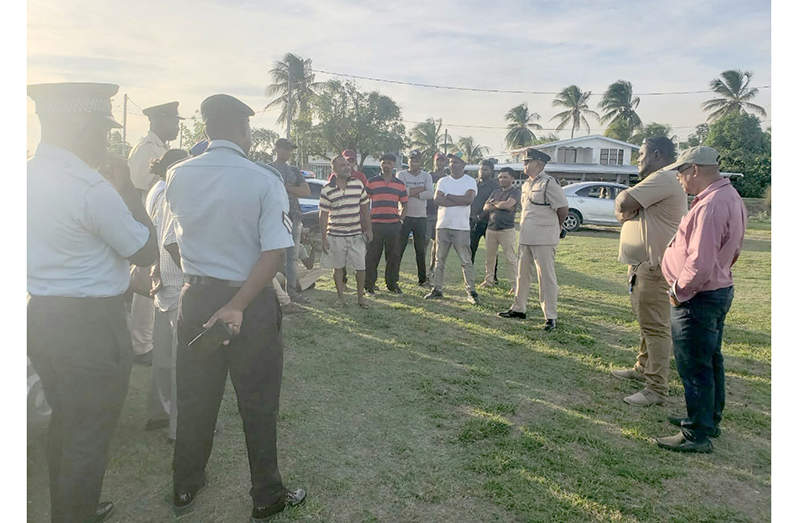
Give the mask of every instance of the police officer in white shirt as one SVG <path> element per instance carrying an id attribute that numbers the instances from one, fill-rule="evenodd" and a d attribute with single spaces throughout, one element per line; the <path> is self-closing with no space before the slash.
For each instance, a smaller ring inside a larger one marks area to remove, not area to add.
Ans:
<path id="1" fill-rule="evenodd" d="M 150 189 L 158 179 L 150 171 L 150 165 L 152 161 L 160 159 L 169 148 L 166 142 L 174 140 L 178 137 L 180 117 L 178 113 L 179 102 L 175 101 L 146 108 L 142 111 L 150 121 L 149 132 L 134 145 L 130 152 L 128 160 L 133 184 L 140 192 L 144 202 Z M 149 365 L 153 357 L 153 333 L 155 318 L 155 307 L 152 298 L 134 293 L 128 318 L 128 326 L 131 332 L 134 354 L 134 363 Z"/>
<path id="2" fill-rule="evenodd" d="M 200 109 L 210 143 L 205 153 L 180 163 L 167 172 L 165 195 L 169 210 L 175 221 L 176 238 L 186 282 L 180 298 L 177 331 L 177 392 L 178 412 L 174 462 L 174 503 L 177 514 L 187 511 L 206 482 L 205 468 L 212 448 L 214 428 L 229 371 L 238 399 L 239 410 L 243 419 L 252 481 L 252 521 L 264 521 L 287 506 L 302 504 L 306 495 L 304 489 L 287 490 L 282 483 L 277 463 L 276 434 L 283 355 L 280 306 L 270 284 L 283 263 L 284 249 L 293 246 L 288 197 L 278 172 L 267 166 L 258 165 L 246 158 L 252 143 L 249 119 L 255 111 L 232 96 L 217 94 L 204 100 Z M 203 352 L 187 344 L 217 321 L 226 323 L 233 336 L 222 344 Z"/>
<path id="3" fill-rule="evenodd" d="M 154 231 L 123 159 L 107 157 L 107 131 L 121 127 L 112 117 L 110 97 L 118 91 L 117 85 L 82 83 L 28 85 L 28 95 L 34 100 L 41 125 L 41 142 L 28 164 L 27 225 L 28 355 L 40 376 L 52 414 L 49 426 L 47 460 L 50 479 L 51 522 L 105 521 L 113 510 L 112 502 L 99 502 L 110 442 L 126 395 L 131 368 L 132 346 L 125 322 L 124 294 L 130 285 L 130 263 L 148 267 L 158 256 Z"/>

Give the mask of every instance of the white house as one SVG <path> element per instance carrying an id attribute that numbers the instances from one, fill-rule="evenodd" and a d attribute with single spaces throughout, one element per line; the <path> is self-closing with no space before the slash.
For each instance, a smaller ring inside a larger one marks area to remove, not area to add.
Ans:
<path id="1" fill-rule="evenodd" d="M 632 152 L 639 150 L 639 146 L 629 143 L 599 135 L 591 135 L 530 146 L 549 155 L 552 159 L 545 168 L 546 173 L 558 179 L 561 185 L 582 181 L 608 181 L 629 185 L 631 177 L 636 176 L 638 171 L 637 165 L 631 163 Z M 522 157 L 529 147 L 508 151 Z M 506 164 L 515 169 L 514 164 Z"/>

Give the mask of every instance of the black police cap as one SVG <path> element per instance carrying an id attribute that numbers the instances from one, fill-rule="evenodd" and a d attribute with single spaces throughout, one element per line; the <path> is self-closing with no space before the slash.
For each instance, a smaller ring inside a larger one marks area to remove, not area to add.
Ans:
<path id="1" fill-rule="evenodd" d="M 545 163 L 549 162 L 551 160 L 550 156 L 538 150 L 532 148 L 528 148 L 526 152 L 526 156 L 523 160 L 539 160 Z"/>
<path id="2" fill-rule="evenodd" d="M 236 98 L 225 94 L 216 94 L 205 99 L 200 106 L 201 115 L 204 122 L 211 120 L 234 120 L 246 118 L 254 116 L 255 112 L 248 106 Z"/>
<path id="3" fill-rule="evenodd" d="M 176 117 L 180 120 L 185 119 L 178 115 L 178 108 L 179 102 L 175 101 L 146 108 L 142 110 L 143 114 L 151 120 L 163 117 Z"/>

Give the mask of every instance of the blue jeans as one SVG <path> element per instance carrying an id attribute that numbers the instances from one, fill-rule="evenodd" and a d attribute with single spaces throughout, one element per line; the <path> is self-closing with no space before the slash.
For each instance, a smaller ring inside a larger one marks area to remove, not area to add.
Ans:
<path id="1" fill-rule="evenodd" d="M 692 441 L 705 441 L 709 433 L 720 423 L 725 402 L 725 384 L 723 360 L 721 346 L 725 317 L 730 308 L 734 296 L 733 285 L 726 288 L 702 292 L 677 307 L 671 306 L 671 327 L 676 364 L 683 383 L 688 416 L 682 423 L 681 429 L 685 437 Z"/>

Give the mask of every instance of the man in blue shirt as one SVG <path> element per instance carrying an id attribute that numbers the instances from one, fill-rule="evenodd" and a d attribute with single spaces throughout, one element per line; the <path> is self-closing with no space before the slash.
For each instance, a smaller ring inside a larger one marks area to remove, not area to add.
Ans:
<path id="1" fill-rule="evenodd" d="M 294 246 L 287 194 L 278 171 L 246 158 L 252 143 L 249 119 L 255 111 L 234 97 L 220 94 L 205 99 L 200 109 L 210 143 L 203 154 L 180 163 L 168 170 L 165 192 L 169 215 L 175 220 L 176 243 L 186 281 L 180 299 L 177 329 L 177 398 L 178 412 L 174 462 L 174 507 L 179 515 L 189 510 L 206 482 L 205 468 L 211 452 L 217 415 L 229 371 L 235 389 L 243 422 L 251 472 L 252 522 L 265 521 L 286 507 L 301 504 L 307 495 L 303 489 L 287 490 L 282 483 L 277 463 L 276 434 L 283 356 L 280 308 L 271 283 L 283 263 L 285 249 Z M 225 322 L 232 336 L 220 345 L 203 350 L 188 346 L 189 342 L 219 321 Z"/>
<path id="2" fill-rule="evenodd" d="M 28 94 L 35 102 L 42 129 L 41 142 L 28 164 L 27 225 L 28 354 L 41 379 L 52 414 L 49 426 L 47 457 L 50 485 L 52 523 L 106 521 L 115 507 L 109 502 L 99 503 L 109 446 L 127 391 L 132 361 L 132 343 L 125 321 L 126 314 L 123 295 L 130 285 L 130 264 L 149 266 L 157 259 L 157 247 L 153 226 L 147 215 L 124 159 L 108 157 L 107 136 L 110 129 L 121 127 L 112 117 L 110 97 L 118 91 L 118 86 L 108 84 L 68 83 L 28 85 Z"/>

